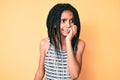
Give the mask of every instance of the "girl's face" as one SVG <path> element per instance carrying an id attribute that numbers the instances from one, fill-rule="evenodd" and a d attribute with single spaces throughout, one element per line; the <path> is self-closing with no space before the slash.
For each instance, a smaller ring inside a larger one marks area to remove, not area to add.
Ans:
<path id="1" fill-rule="evenodd" d="M 61 36 L 62 36 L 66 37 L 69 33 L 70 32 L 70 28 L 74 25 L 74 17 L 72 12 L 68 10 L 66 10 L 62 12 L 61 16 L 60 29 Z"/>

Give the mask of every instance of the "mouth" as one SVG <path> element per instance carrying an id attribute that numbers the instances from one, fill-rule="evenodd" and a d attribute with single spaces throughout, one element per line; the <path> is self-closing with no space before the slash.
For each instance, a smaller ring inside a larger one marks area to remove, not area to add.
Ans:
<path id="1" fill-rule="evenodd" d="M 69 34 L 70 30 L 68 29 L 62 29 L 62 30 L 64 33 Z"/>

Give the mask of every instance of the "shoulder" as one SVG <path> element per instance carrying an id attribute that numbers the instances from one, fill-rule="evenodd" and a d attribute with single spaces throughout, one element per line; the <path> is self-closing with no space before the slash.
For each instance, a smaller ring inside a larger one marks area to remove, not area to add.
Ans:
<path id="1" fill-rule="evenodd" d="M 46 52 L 49 46 L 49 43 L 48 38 L 45 38 L 41 40 L 40 43 L 40 50 L 44 51 L 45 52 Z"/>
<path id="2" fill-rule="evenodd" d="M 85 47 L 85 41 L 80 39 L 79 38 L 78 45 L 80 47 Z"/>
<path id="3" fill-rule="evenodd" d="M 82 55 L 84 51 L 85 47 L 85 41 L 80 39 L 79 38 L 77 49 L 78 52 Z"/>
<path id="4" fill-rule="evenodd" d="M 48 43 L 48 38 L 44 38 L 40 41 L 40 45 L 44 45 Z"/>

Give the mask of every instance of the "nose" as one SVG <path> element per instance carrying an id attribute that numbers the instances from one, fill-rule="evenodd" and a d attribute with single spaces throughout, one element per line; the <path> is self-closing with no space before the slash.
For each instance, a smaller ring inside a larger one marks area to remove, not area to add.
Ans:
<path id="1" fill-rule="evenodd" d="M 67 28 L 71 27 L 71 23 L 69 21 L 67 22 L 66 23 L 66 27 L 69 27 Z"/>

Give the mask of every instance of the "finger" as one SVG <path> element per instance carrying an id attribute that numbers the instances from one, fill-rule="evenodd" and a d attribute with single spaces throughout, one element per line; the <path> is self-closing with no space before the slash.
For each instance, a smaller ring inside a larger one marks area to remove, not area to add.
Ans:
<path id="1" fill-rule="evenodd" d="M 75 24 L 74 28 L 77 32 L 77 26 Z"/>
<path id="2" fill-rule="evenodd" d="M 77 26 L 75 24 L 73 28 L 74 35 L 76 35 L 77 31 Z"/>
<path id="3" fill-rule="evenodd" d="M 72 29 L 74 32 L 75 29 L 73 25 Z"/>
<path id="4" fill-rule="evenodd" d="M 70 32 L 72 35 L 73 29 L 73 28 L 70 28 Z"/>
<path id="5" fill-rule="evenodd" d="M 74 25 L 74 28 L 77 29 L 77 27 L 78 26 Z"/>
<path id="6" fill-rule="evenodd" d="M 70 31 L 73 31 L 73 28 L 70 28 Z"/>
<path id="7" fill-rule="evenodd" d="M 78 27 L 74 26 L 72 27 L 73 31 L 76 31 L 78 29 L 76 28 Z"/>

